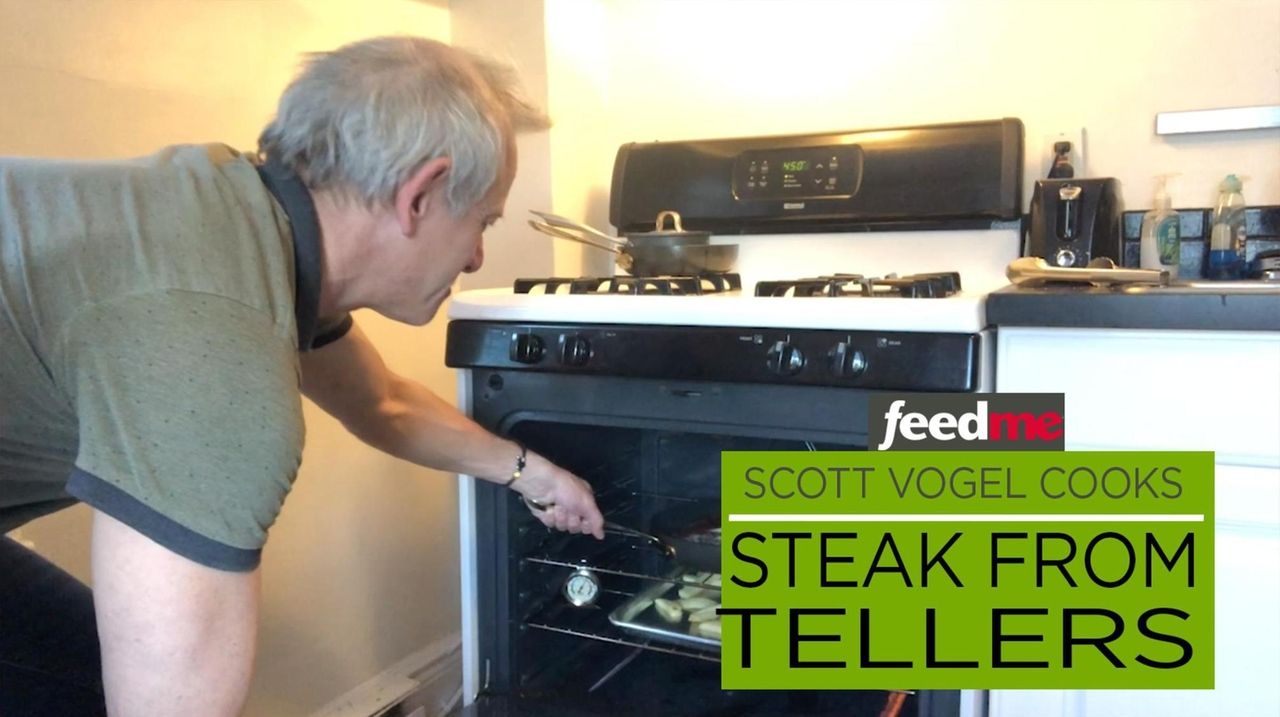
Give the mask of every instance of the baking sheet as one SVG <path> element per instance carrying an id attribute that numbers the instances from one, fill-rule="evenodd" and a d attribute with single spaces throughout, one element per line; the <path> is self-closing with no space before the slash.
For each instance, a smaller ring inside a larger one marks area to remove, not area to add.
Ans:
<path id="1" fill-rule="evenodd" d="M 688 612 L 684 613 L 680 622 L 671 624 L 662 619 L 653 606 L 654 600 L 660 598 L 679 600 L 678 589 L 695 583 L 675 580 L 656 583 L 615 609 L 609 616 L 609 622 L 622 629 L 661 642 L 717 652 L 721 650 L 721 641 L 690 632 L 691 624 L 688 620 Z M 719 602 L 721 592 L 713 585 L 705 588 L 715 592 L 706 596 Z"/>

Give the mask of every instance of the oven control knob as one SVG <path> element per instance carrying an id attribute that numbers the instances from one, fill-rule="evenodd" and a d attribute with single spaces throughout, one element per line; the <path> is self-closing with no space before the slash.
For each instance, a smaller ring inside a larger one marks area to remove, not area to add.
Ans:
<path id="1" fill-rule="evenodd" d="M 534 364 L 540 362 L 545 353 L 545 344 L 541 338 L 531 333 L 517 333 L 512 335 L 510 346 L 510 359 L 516 362 L 526 364 Z"/>
<path id="2" fill-rule="evenodd" d="M 864 354 L 856 349 L 846 342 L 839 342 L 828 352 L 829 368 L 831 374 L 836 377 L 847 378 L 855 378 L 864 373 L 867 367 L 867 362 Z"/>
<path id="3" fill-rule="evenodd" d="M 586 365 L 591 355 L 591 347 L 587 339 L 576 335 L 566 335 L 562 337 L 561 357 L 561 363 L 568 366 L 582 367 Z"/>
<path id="4" fill-rule="evenodd" d="M 805 359 L 802 352 L 794 346 L 784 341 L 778 341 L 767 351 L 766 362 L 768 369 L 779 376 L 792 376 L 798 374 L 803 368 L 805 364 Z"/>

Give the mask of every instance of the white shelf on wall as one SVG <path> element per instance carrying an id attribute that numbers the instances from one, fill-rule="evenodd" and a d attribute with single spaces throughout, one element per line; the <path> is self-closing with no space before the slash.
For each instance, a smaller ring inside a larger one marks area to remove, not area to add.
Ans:
<path id="1" fill-rule="evenodd" d="M 1257 129 L 1280 128 L 1280 105 L 1256 106 L 1157 113 L 1156 118 L 1156 134 L 1162 135 L 1200 133 Z"/>

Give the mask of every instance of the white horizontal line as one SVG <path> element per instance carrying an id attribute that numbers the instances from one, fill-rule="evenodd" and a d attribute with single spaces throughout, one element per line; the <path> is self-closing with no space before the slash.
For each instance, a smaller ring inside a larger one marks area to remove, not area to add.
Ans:
<path id="1" fill-rule="evenodd" d="M 729 514 L 729 522 L 757 523 L 766 522 L 1204 522 L 1205 514 Z"/>

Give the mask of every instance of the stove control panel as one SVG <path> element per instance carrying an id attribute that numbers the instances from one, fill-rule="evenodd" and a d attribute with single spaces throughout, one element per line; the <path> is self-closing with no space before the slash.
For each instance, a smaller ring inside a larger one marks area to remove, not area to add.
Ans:
<path id="1" fill-rule="evenodd" d="M 733 175 L 733 191 L 738 200 L 790 200 L 823 198 L 846 199 L 856 195 L 862 173 L 862 149 L 855 145 L 786 148 L 743 152 L 736 160 Z"/>
<path id="2" fill-rule="evenodd" d="M 912 332 L 758 329 L 749 328 L 454 321 L 449 324 L 445 364 L 455 368 L 479 368 L 652 379 L 814 385 L 884 390 L 968 392 L 977 390 L 981 334 Z"/>

